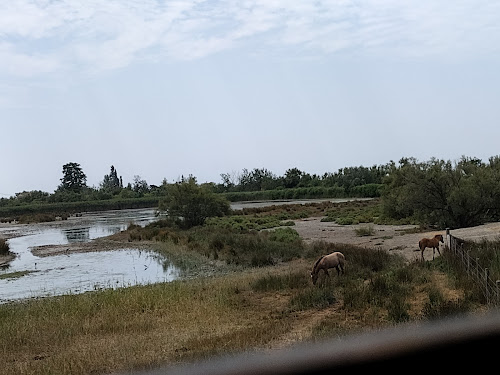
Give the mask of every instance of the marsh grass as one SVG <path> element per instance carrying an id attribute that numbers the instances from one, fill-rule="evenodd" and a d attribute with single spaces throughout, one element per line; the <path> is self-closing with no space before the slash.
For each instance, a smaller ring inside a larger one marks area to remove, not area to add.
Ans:
<path id="1" fill-rule="evenodd" d="M 373 225 L 369 224 L 369 225 L 359 227 L 354 230 L 357 236 L 372 236 L 375 234 L 375 230 Z"/>
<path id="2" fill-rule="evenodd" d="M 0 274 L 0 280 L 3 279 L 12 279 L 19 278 L 34 272 L 38 272 L 36 271 L 31 271 L 25 270 L 27 271 L 19 271 L 2 274 Z"/>
<path id="3" fill-rule="evenodd" d="M 272 229 L 268 231 L 244 230 L 207 225 L 202 227 L 195 227 L 189 230 L 180 230 L 171 226 L 169 222 L 155 222 L 143 228 L 132 226 L 127 231 L 129 241 L 141 241 L 150 240 L 177 245 L 185 246 L 191 250 L 210 259 L 224 262 L 228 265 L 247 267 L 259 267 L 271 265 L 301 257 L 304 251 L 304 245 L 298 234 L 294 229 L 289 227 Z"/>
<path id="4" fill-rule="evenodd" d="M 254 282 L 251 285 L 252 290 L 259 292 L 279 291 L 283 290 L 292 289 L 301 289 L 305 288 L 309 286 L 310 280 L 304 272 L 289 272 L 285 274 L 272 274 L 270 273 L 258 279 Z"/>
<path id="5" fill-rule="evenodd" d="M 257 230 L 268 229 L 283 226 L 292 226 L 296 224 L 293 221 L 287 220 L 291 217 L 280 215 L 267 215 L 259 216 L 237 215 L 231 215 L 231 216 L 207 218 L 206 225 L 212 227 L 245 231 L 252 230 Z"/>
<path id="6" fill-rule="evenodd" d="M 2 369 L 6 374 L 69 373 L 74 374 L 116 371 L 122 371 L 138 367 L 176 361 L 186 358 L 196 358 L 228 350 L 239 350 L 252 346 L 261 345 L 286 331 L 288 323 L 278 321 L 270 322 L 266 316 L 269 312 L 243 298 L 241 291 L 248 287 L 253 278 L 245 274 L 235 274 L 214 279 L 198 279 L 187 282 L 175 282 L 43 299 L 0 306 L 0 351 L 2 358 Z"/>
<path id="7" fill-rule="evenodd" d="M 233 272 L 227 267 L 223 274 L 174 282 L 34 300 L 0 306 L 0 355 L 2 359 L 2 372 L 6 374 L 82 374 L 116 372 L 187 361 L 253 348 L 266 348 L 304 324 L 304 315 L 316 320 L 310 333 L 311 337 L 324 337 L 346 333 L 350 331 L 383 326 L 416 318 L 407 305 L 422 282 L 429 282 L 434 271 L 431 267 L 415 264 L 405 264 L 400 258 L 381 251 L 365 249 L 347 245 L 337 248 L 347 256 L 346 274 L 339 277 L 333 271 L 330 277 L 321 277 L 316 286 L 312 285 L 309 275 L 310 267 L 317 253 L 323 253 L 330 244 L 318 243 L 304 251 L 311 257 L 269 267 L 246 269 Z M 178 251 L 178 259 L 189 259 L 193 266 L 199 266 L 204 257 L 184 244 L 159 243 L 172 254 Z M 427 316 L 447 313 L 441 300 L 433 297 L 436 302 L 428 307 Z M 321 311 L 325 318 L 314 318 Z"/>
<path id="8" fill-rule="evenodd" d="M 271 347 L 295 330 L 309 323 L 311 338 L 338 335 L 367 328 L 379 327 L 422 317 L 436 317 L 451 312 L 453 307 L 439 287 L 423 287 L 432 283 L 434 273 L 454 269 L 439 257 L 433 262 L 416 262 L 407 264 L 402 258 L 382 250 L 318 242 L 305 245 L 292 227 L 261 231 L 206 226 L 180 232 L 170 222 L 161 220 L 144 228 L 133 226 L 119 235 L 131 241 L 154 241 L 154 248 L 186 271 L 182 281 L 64 296 L 0 305 L 0 356 L 2 360 L 2 374 L 68 374 L 117 373 L 186 361 L 243 350 Z M 341 251 L 346 257 L 345 274 L 339 277 L 333 269 L 329 278 L 321 274 L 316 286 L 312 285 L 309 274 L 312 265 L 319 256 L 334 251 Z M 423 288 L 429 301 L 425 308 L 410 308 L 411 301 Z M 319 213 L 326 205 L 319 210 L 315 207 L 302 208 Z M 470 304 L 461 303 L 459 308 L 471 308 Z"/>

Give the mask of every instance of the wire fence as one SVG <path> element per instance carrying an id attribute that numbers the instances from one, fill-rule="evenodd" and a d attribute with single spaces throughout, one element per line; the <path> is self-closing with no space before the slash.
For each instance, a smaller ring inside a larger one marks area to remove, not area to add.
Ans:
<path id="1" fill-rule="evenodd" d="M 489 268 L 483 267 L 479 264 L 479 258 L 471 256 L 470 250 L 466 250 L 464 245 L 465 241 L 450 234 L 447 228 L 446 234 L 448 241 L 448 248 L 456 259 L 460 261 L 464 269 L 470 278 L 476 283 L 483 294 L 488 304 L 496 306 L 500 306 L 500 280 L 493 280 L 490 276 Z"/>

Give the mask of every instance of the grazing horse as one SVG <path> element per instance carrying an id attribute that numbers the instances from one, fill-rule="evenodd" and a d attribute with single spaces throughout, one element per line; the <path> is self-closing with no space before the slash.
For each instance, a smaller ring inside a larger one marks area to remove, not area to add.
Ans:
<path id="1" fill-rule="evenodd" d="M 319 272 L 322 268 L 325 274 L 329 277 L 328 268 L 336 268 L 339 276 L 341 272 L 344 273 L 345 258 L 343 254 L 339 252 L 334 252 L 330 254 L 320 257 L 315 263 L 312 270 L 311 275 L 312 281 L 315 286 L 318 276 Z"/>
<path id="2" fill-rule="evenodd" d="M 436 248 L 440 256 L 441 254 L 439 248 L 439 242 L 445 243 L 444 242 L 443 237 L 444 236 L 440 234 L 436 234 L 432 239 L 424 238 L 419 241 L 419 247 L 421 252 L 422 260 L 424 260 L 424 255 L 423 257 L 424 250 L 426 247 L 434 249 L 433 250 L 433 261 Z"/>

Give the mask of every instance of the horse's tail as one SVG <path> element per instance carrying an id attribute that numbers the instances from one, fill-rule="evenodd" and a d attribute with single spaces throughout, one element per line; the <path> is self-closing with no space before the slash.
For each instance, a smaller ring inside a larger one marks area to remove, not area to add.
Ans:
<path id="1" fill-rule="evenodd" d="M 316 269 L 321 260 L 324 258 L 324 255 L 320 257 L 315 263 L 312 270 L 312 273 L 315 273 L 316 271 Z"/>

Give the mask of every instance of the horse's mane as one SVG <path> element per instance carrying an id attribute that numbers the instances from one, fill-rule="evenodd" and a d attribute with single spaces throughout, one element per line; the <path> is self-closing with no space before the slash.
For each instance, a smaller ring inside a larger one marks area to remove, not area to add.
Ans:
<path id="1" fill-rule="evenodd" d="M 315 263 L 313 267 L 312 273 L 313 272 L 315 272 L 316 268 L 319 263 L 324 257 L 324 255 L 320 257 Z"/>

